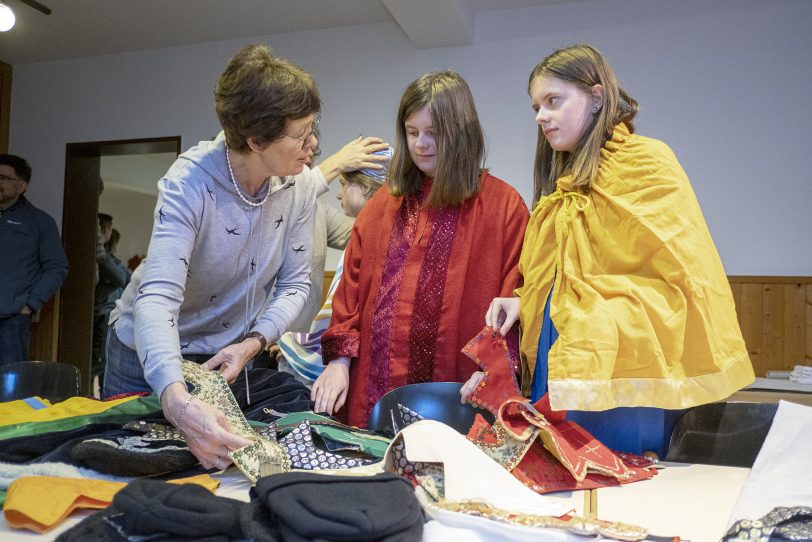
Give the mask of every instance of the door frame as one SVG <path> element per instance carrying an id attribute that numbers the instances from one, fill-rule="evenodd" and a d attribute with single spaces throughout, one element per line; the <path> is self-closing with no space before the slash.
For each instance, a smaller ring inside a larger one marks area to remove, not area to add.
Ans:
<path id="1" fill-rule="evenodd" d="M 101 157 L 120 154 L 134 154 L 156 152 L 181 152 L 181 135 L 138 139 L 72 143 L 66 144 L 65 175 L 63 198 L 62 237 L 70 268 L 69 275 L 62 286 L 59 307 L 58 360 L 75 365 L 80 371 L 82 393 L 88 395 L 92 393 L 91 370 L 95 278 L 97 266 L 95 256 L 97 224 L 97 216 L 99 209 Z"/>
<path id="2" fill-rule="evenodd" d="M 5 63 L 0 61 L 0 154 L 4 154 L 8 152 L 10 137 L 10 119 L 11 105 L 12 75 L 13 69 L 11 65 Z"/>

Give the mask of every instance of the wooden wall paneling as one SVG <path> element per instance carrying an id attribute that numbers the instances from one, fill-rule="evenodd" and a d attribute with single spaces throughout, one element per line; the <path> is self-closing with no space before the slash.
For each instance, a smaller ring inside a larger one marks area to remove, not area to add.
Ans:
<path id="1" fill-rule="evenodd" d="M 764 369 L 786 370 L 786 364 L 784 354 L 784 293 L 782 284 L 770 283 L 763 284 L 763 314 L 764 318 L 762 331 L 763 365 Z M 764 376 L 763 372 L 758 376 Z"/>
<path id="2" fill-rule="evenodd" d="M 10 117 L 11 105 L 12 75 L 13 69 L 11 65 L 0 62 L 0 153 L 4 154 L 8 152 L 9 144 Z"/>
<path id="3" fill-rule="evenodd" d="M 60 294 L 60 290 L 57 290 L 53 297 L 45 303 L 37 315 L 35 319 L 32 319 L 32 328 L 31 339 L 29 349 L 29 359 L 40 361 L 57 361 L 58 334 L 59 326 Z"/>
<path id="4" fill-rule="evenodd" d="M 741 326 L 742 304 L 741 306 L 742 284 L 740 283 L 730 283 L 731 291 L 734 299 L 736 310 L 737 316 Z"/>
<path id="5" fill-rule="evenodd" d="M 805 357 L 806 329 L 805 321 L 806 313 L 806 285 L 802 284 L 783 284 L 784 296 L 784 362 L 786 370 L 792 370 L 795 365 L 802 365 Z"/>
<path id="6" fill-rule="evenodd" d="M 321 303 L 321 307 L 326 300 L 326 298 L 335 275 L 335 270 L 325 271 L 325 275 L 322 288 Z"/>
<path id="7" fill-rule="evenodd" d="M 764 362 L 762 353 L 763 333 L 763 285 L 759 283 L 742 283 L 740 301 L 742 308 L 738 314 L 741 329 L 754 370 L 757 376 L 765 376 L 767 368 Z"/>

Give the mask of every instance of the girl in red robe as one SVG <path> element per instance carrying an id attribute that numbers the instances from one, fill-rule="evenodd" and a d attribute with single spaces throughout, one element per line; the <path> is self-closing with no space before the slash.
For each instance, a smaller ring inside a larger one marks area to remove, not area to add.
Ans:
<path id="1" fill-rule="evenodd" d="M 343 278 L 334 296 L 332 321 L 322 340 L 325 370 L 311 388 L 316 411 L 334 413 L 349 424 L 364 427 L 373 405 L 389 390 L 408 384 L 435 381 L 465 381 L 479 368 L 459 350 L 482 329 L 482 315 L 494 297 L 509 296 L 519 284 L 518 261 L 529 213 L 517 191 L 484 169 L 484 138 L 469 87 L 459 74 L 447 71 L 425 74 L 410 84 L 402 97 L 397 118 L 397 143 L 389 171 L 387 185 L 372 198 L 357 219 L 345 256 Z"/>

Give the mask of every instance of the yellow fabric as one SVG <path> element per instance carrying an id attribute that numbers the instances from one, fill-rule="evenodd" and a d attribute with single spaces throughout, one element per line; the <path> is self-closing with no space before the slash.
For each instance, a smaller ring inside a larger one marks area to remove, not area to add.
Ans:
<path id="1" fill-rule="evenodd" d="M 26 528 L 39 533 L 44 533 L 56 526 L 73 511 L 79 509 L 98 509 L 105 508 L 111 504 L 115 494 L 127 485 L 126 483 L 83 478 L 70 478 L 43 476 L 29 476 L 16 479 L 9 487 L 3 512 L 8 525 L 14 528 Z M 218 486 L 219 482 L 207 474 L 169 481 L 178 484 L 195 483 L 213 492 Z"/>
<path id="2" fill-rule="evenodd" d="M 525 362 L 523 385 L 528 393 L 535 364 L 544 307 L 552 285 L 551 318 L 560 335 L 549 352 L 549 392 L 552 409 L 598 411 L 618 407 L 646 406 L 670 409 L 684 408 L 725 398 L 755 379 L 737 320 L 731 291 L 721 262 L 688 179 L 670 148 L 662 142 L 629 133 L 627 126 L 620 124 L 602 150 L 598 176 L 588 194 L 570 190 L 571 177 L 559 178 L 556 191 L 539 202 L 528 225 L 519 266 L 525 284 L 515 292 L 521 298 L 522 352 Z"/>
<path id="3" fill-rule="evenodd" d="M 121 399 L 110 401 L 100 401 L 95 399 L 83 397 L 73 397 L 66 400 L 38 410 L 33 408 L 23 400 L 18 400 L 0 403 L 0 426 L 10 425 L 20 423 L 49 421 L 77 416 L 101 413 L 115 406 L 138 398 L 138 396 L 130 396 Z M 39 399 L 50 405 L 50 401 Z"/>

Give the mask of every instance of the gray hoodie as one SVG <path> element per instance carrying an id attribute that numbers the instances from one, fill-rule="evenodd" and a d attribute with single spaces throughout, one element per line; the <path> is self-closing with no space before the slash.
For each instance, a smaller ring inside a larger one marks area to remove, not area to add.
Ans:
<path id="1" fill-rule="evenodd" d="M 118 337 L 125 345 L 136 350 L 144 369 L 145 379 L 159 396 L 170 382 L 183 381 L 181 362 L 184 354 L 214 354 L 226 346 L 239 341 L 248 331 L 258 331 L 271 342 L 277 340 L 302 309 L 310 287 L 310 264 L 314 233 L 315 173 L 306 168 L 302 174 L 292 177 L 270 179 L 270 195 L 264 205 L 251 207 L 238 197 L 226 165 L 224 136 L 222 131 L 214 141 L 204 141 L 181 155 L 158 184 L 159 193 L 154 216 L 154 224 L 147 257 L 136 270 L 110 318 Z M 264 186 L 258 193 L 257 203 L 266 195 Z"/>

